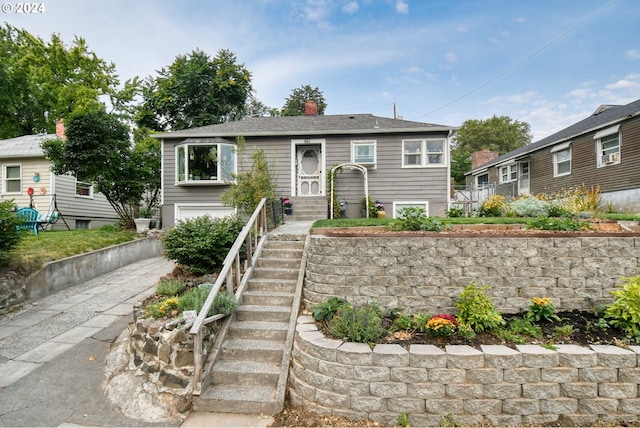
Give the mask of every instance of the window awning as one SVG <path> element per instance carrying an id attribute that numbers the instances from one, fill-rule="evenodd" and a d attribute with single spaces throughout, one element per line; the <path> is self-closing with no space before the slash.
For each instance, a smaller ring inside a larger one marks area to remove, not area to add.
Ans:
<path id="1" fill-rule="evenodd" d="M 600 139 L 606 136 L 614 134 L 619 132 L 620 125 L 616 125 L 599 131 L 594 135 L 593 139 L 595 140 Z"/>
<path id="2" fill-rule="evenodd" d="M 571 144 L 571 141 L 567 141 L 569 142 L 562 143 L 557 145 L 552 148 L 550 152 L 553 153 L 554 153 L 565 150 L 569 148 Z"/>

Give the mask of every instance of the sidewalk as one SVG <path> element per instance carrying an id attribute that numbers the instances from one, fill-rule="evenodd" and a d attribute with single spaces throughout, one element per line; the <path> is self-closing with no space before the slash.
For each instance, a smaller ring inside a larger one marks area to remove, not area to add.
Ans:
<path id="1" fill-rule="evenodd" d="M 159 278 L 172 271 L 174 264 L 161 256 L 137 262 L 73 287 L 24 305 L 19 311 L 0 316 L 0 426 L 151 426 L 151 424 L 125 417 L 104 397 L 104 362 L 111 342 L 121 334 L 131 320 L 133 304 L 152 293 Z M 168 426 L 166 422 L 158 425 Z"/>

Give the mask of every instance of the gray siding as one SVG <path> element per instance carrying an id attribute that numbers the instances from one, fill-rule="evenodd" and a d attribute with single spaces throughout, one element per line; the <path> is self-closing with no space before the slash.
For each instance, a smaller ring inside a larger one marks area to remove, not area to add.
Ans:
<path id="1" fill-rule="evenodd" d="M 55 175 L 55 193 L 57 202 L 57 206 L 67 223 L 71 228 L 75 228 L 76 220 L 89 221 L 89 228 L 94 229 L 98 228 L 106 224 L 114 224 L 120 219 L 103 194 L 95 192 L 92 198 L 77 197 L 75 193 L 76 189 L 76 180 L 72 177 Z M 64 223 L 60 221 L 56 224 L 57 228 L 64 227 Z"/>
<path id="2" fill-rule="evenodd" d="M 351 140 L 376 140 L 377 162 L 376 168 L 368 168 L 369 194 L 384 204 L 387 212 L 392 216 L 393 201 L 429 201 L 430 216 L 443 216 L 448 206 L 448 167 L 412 168 L 402 168 L 402 140 L 413 138 L 446 138 L 447 134 L 386 134 L 361 136 L 341 135 L 332 135 L 324 138 L 325 176 L 334 165 L 351 162 Z M 220 196 L 226 189 L 227 185 L 175 186 L 175 148 L 183 139 L 164 139 L 163 144 L 163 226 L 171 226 L 174 222 L 175 205 L 192 203 L 213 204 L 221 204 Z M 246 137 L 246 154 L 237 156 L 238 171 L 246 171 L 252 164 L 252 154 L 255 148 L 264 149 L 269 162 L 273 167 L 279 195 L 283 197 L 292 196 L 292 141 L 307 138 L 305 135 L 290 137 Z M 358 171 L 344 170 L 338 177 L 338 198 L 348 200 L 350 217 L 359 216 L 360 199 L 364 196 L 363 175 Z M 329 193 L 324 180 L 325 196 Z M 322 139 L 314 135 L 313 140 Z"/>

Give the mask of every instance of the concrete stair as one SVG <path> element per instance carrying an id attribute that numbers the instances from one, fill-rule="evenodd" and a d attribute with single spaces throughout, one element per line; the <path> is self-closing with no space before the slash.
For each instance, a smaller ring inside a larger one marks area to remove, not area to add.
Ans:
<path id="1" fill-rule="evenodd" d="M 202 391 L 199 396 L 194 396 L 193 406 L 195 411 L 212 412 L 274 415 L 282 410 L 293 335 L 300 299 L 301 278 L 299 278 L 303 256 L 304 240 L 272 240 L 268 239 L 256 261 L 252 274 L 242 295 L 242 300 L 228 329 L 210 373 L 211 384 Z"/>
<path id="2" fill-rule="evenodd" d="M 311 221 L 323 219 L 327 219 L 328 205 L 326 196 L 303 197 L 299 196 L 291 198 L 293 202 L 293 214 L 285 217 L 285 221 Z"/>

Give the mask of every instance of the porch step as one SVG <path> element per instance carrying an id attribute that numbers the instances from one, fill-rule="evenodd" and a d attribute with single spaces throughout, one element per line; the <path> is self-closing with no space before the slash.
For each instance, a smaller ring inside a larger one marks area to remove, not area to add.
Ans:
<path id="1" fill-rule="evenodd" d="M 247 305 L 284 306 L 290 306 L 293 302 L 294 294 L 287 292 L 258 291 L 246 291 L 242 297 L 242 302 Z"/>
<path id="2" fill-rule="evenodd" d="M 275 400 L 276 396 L 276 388 L 272 386 L 232 385 L 222 384 L 220 385 L 214 385 L 207 389 L 202 395 L 194 397 L 194 409 L 205 412 L 227 413 L 256 414 L 272 415 L 278 413 L 281 409 Z"/>
<path id="3" fill-rule="evenodd" d="M 274 279 L 264 278 L 266 279 L 250 279 L 248 282 L 248 290 L 253 291 L 265 291 L 288 292 L 294 292 L 296 287 L 296 280 Z"/>
<path id="4" fill-rule="evenodd" d="M 277 384 L 280 372 L 280 362 L 276 363 L 265 361 L 227 360 L 223 360 L 213 366 L 213 383 L 218 384 L 245 385 L 268 386 Z"/>
<path id="5" fill-rule="evenodd" d="M 265 361 L 275 363 L 280 363 L 282 359 L 283 345 L 281 341 L 257 340 L 235 339 L 230 339 L 225 342 L 222 349 L 222 355 L 224 360 L 244 360 Z"/>
<path id="6" fill-rule="evenodd" d="M 300 273 L 304 247 L 304 240 L 286 240 L 280 235 L 278 240 L 267 240 L 255 264 L 234 316 L 226 331 L 226 335 L 211 364 L 211 372 L 205 376 L 212 384 L 203 385 L 199 395 L 194 396 L 193 407 L 195 411 L 275 414 L 283 408 L 291 351 L 292 335 L 295 330 L 295 321 L 300 302 L 301 284 Z"/>
<path id="7" fill-rule="evenodd" d="M 288 322 L 290 317 L 291 309 L 290 307 L 280 306 L 270 306 L 248 305 L 243 305 L 238 306 L 236 313 L 236 319 L 239 321 L 257 321 L 280 322 Z"/>
<path id="8" fill-rule="evenodd" d="M 326 196 L 312 197 L 304 197 L 300 196 L 292 198 L 293 204 L 293 214 L 287 216 L 285 221 L 310 221 L 322 219 L 326 219 L 328 208 Z"/>

